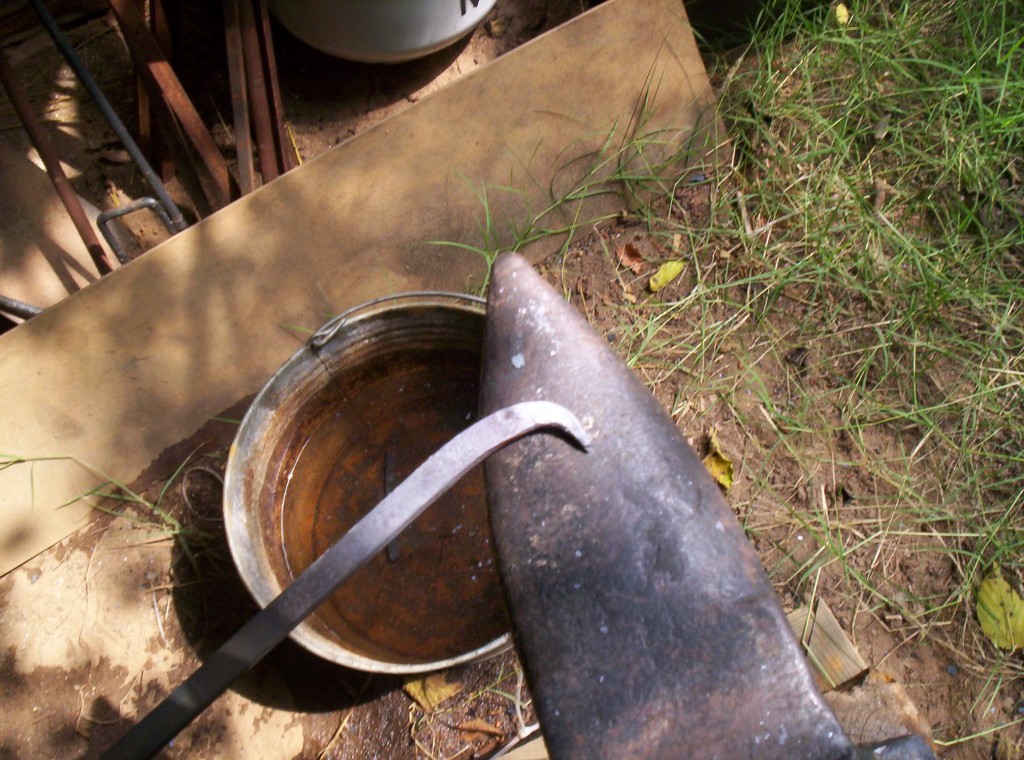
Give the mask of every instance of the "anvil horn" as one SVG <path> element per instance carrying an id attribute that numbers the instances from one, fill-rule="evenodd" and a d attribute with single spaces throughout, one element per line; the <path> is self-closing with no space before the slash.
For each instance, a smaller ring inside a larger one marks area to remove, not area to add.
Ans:
<path id="1" fill-rule="evenodd" d="M 530 436 L 494 455 L 485 465 L 488 497 L 498 559 L 518 645 L 551 756 L 557 760 L 703 758 L 771 758 L 827 760 L 861 757 L 867 750 L 852 745 L 821 696 L 766 573 L 714 481 L 665 411 L 600 336 L 520 257 L 506 254 L 494 263 L 485 337 L 482 414 L 525 400 L 544 399 L 564 405 L 582 420 L 593 441 L 588 454 L 552 436 Z M 921 739 L 909 736 L 870 750 L 872 758 L 935 758 Z"/>

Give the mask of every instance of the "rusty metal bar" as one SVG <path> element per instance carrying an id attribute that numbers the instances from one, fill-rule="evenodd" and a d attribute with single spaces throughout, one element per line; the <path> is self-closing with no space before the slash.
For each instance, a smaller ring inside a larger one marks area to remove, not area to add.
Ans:
<path id="1" fill-rule="evenodd" d="M 159 133 L 161 143 L 166 149 L 164 160 L 175 167 L 171 175 L 176 176 L 193 202 L 197 213 L 200 218 L 208 216 L 215 210 L 217 197 L 211 182 L 203 183 L 196 169 L 193 157 L 190 151 L 185 137 L 166 103 L 157 98 L 150 103 L 157 124 L 161 125 Z"/>
<path id="2" fill-rule="evenodd" d="M 230 202 L 232 181 L 226 162 L 195 108 L 147 27 L 142 16 L 130 0 L 109 0 L 136 68 L 146 84 L 151 98 L 162 98 L 170 108 L 193 144 L 210 173 L 216 188 L 217 206 L 225 206 Z"/>
<path id="3" fill-rule="evenodd" d="M 8 62 L 6 56 L 0 51 L 0 80 L 31 140 L 35 146 L 57 193 L 98 271 L 102 275 L 112 271 L 112 265 L 84 211 L 80 201 L 61 166 L 59 157 Z"/>
<path id="4" fill-rule="evenodd" d="M 279 174 L 267 88 L 262 59 L 259 35 L 257 28 L 253 0 L 240 0 L 240 25 L 246 77 L 248 87 L 261 176 L 264 184 L 276 178 Z"/>
<path id="5" fill-rule="evenodd" d="M 298 163 L 287 133 L 279 83 L 268 8 L 266 0 L 254 0 L 257 10 L 257 16 L 265 78 L 268 85 L 269 102 L 280 171 L 284 173 L 296 167 Z"/>
<path id="6" fill-rule="evenodd" d="M 136 89 L 139 143 L 141 148 L 158 170 L 161 178 L 166 182 L 176 175 L 175 161 L 167 155 L 167 137 L 158 117 L 154 117 L 153 108 L 149 101 L 149 96 L 141 76 L 136 73 Z M 147 1 L 149 8 L 148 18 L 150 30 L 167 60 L 171 60 L 171 35 L 166 10 L 162 0 L 134 0 L 140 13 L 146 17 Z"/>
<path id="7" fill-rule="evenodd" d="M 141 150 L 153 160 L 154 155 L 153 144 L 153 127 L 147 92 L 140 76 L 135 74 L 137 132 L 136 133 L 138 143 Z M 144 13 L 147 0 L 134 0 L 140 12 Z"/>
<path id="8" fill-rule="evenodd" d="M 241 194 L 246 195 L 256 188 L 255 169 L 253 160 L 251 130 L 249 118 L 249 104 L 239 16 L 239 0 L 224 0 L 225 36 L 228 68 L 231 92 L 233 113 L 234 137 L 236 149 L 238 176 Z"/>

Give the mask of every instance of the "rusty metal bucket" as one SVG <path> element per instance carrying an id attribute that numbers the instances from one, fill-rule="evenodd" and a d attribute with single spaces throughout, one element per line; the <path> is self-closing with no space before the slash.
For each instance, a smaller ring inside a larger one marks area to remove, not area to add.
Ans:
<path id="1" fill-rule="evenodd" d="M 482 300 L 456 294 L 414 293 L 369 302 L 329 322 L 276 373 L 252 404 L 241 425 L 227 464 L 224 504 L 226 533 L 235 563 L 252 596 L 264 607 L 432 452 L 476 419 L 484 321 Z M 357 573 L 291 635 L 307 650 L 342 665 L 374 672 L 409 673 L 434 670 L 487 657 L 509 647 L 508 622 L 493 554 L 481 470 L 477 468 L 383 552 Z"/>

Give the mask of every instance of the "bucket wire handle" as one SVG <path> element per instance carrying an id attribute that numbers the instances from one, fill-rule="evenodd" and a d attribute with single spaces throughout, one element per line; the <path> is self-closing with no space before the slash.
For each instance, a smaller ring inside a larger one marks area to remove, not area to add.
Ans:
<path id="1" fill-rule="evenodd" d="M 486 299 L 474 295 L 449 291 L 440 291 L 425 290 L 398 293 L 379 297 L 352 307 L 332 318 L 317 330 L 309 339 L 307 345 L 315 352 L 325 347 L 355 315 L 367 309 L 384 303 L 412 298 L 442 298 L 460 301 L 465 301 L 481 305 L 486 305 Z"/>

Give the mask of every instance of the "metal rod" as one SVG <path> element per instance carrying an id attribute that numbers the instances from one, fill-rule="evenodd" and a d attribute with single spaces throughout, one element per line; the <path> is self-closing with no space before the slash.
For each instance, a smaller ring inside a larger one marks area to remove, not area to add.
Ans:
<path id="1" fill-rule="evenodd" d="M 59 157 L 42 124 L 33 110 L 5 55 L 0 51 L 0 81 L 32 142 L 36 148 L 57 193 L 100 275 L 113 271 L 111 261 L 101 245 L 87 217 L 79 199 L 62 168 Z"/>
<path id="2" fill-rule="evenodd" d="M 216 207 L 216 197 L 211 182 L 203 183 L 197 170 L 186 140 L 177 121 L 164 101 L 158 98 L 149 102 L 155 119 L 160 128 L 154 135 L 160 137 L 160 143 L 167 149 L 165 155 L 166 161 L 174 166 L 174 171 L 169 173 L 170 176 L 177 176 L 187 194 L 192 200 L 198 216 L 203 218 L 212 214 Z M 161 164 L 161 176 L 168 175 Z"/>
<path id="3" fill-rule="evenodd" d="M 147 155 L 156 168 L 161 179 L 165 182 L 175 176 L 175 164 L 166 154 L 161 136 L 160 122 L 153 113 L 146 87 L 140 75 L 135 75 L 136 90 L 138 143 L 143 154 Z M 167 59 L 171 59 L 171 37 L 165 8 L 160 0 L 133 0 L 140 12 L 145 15 L 147 2 L 149 6 L 149 23 L 154 37 Z"/>
<path id="4" fill-rule="evenodd" d="M 232 179 L 225 160 L 194 106 L 146 25 L 142 15 L 130 0 L 109 0 L 136 69 L 146 83 L 151 99 L 162 98 L 172 111 L 191 141 L 210 174 L 217 189 L 219 207 L 230 203 Z"/>
<path id="5" fill-rule="evenodd" d="M 102 212 L 97 219 L 97 225 L 101 232 L 120 262 L 124 264 L 130 261 L 110 227 L 110 221 L 143 209 L 149 209 L 153 211 L 159 216 L 166 226 L 169 226 L 166 211 L 156 199 L 147 196 L 142 197 L 122 206 Z"/>
<path id="6" fill-rule="evenodd" d="M 138 760 L 151 757 L 225 691 L 236 679 L 261 660 L 353 573 L 373 557 L 460 478 L 495 451 L 536 430 L 559 431 L 585 451 L 591 441 L 578 419 L 563 407 L 543 401 L 523 402 L 493 413 L 462 431 L 438 450 L 312 564 L 282 592 L 207 659 L 198 670 L 170 694 L 102 756 L 108 760 Z"/>
<path id="7" fill-rule="evenodd" d="M 265 79 L 257 24 L 252 0 L 240 0 L 240 13 L 242 46 L 245 62 L 245 73 L 247 81 L 258 153 L 260 172 L 264 185 L 276 178 L 279 174 L 268 95 L 267 84 Z"/>
<path id="8" fill-rule="evenodd" d="M 136 130 L 137 140 L 141 151 L 156 162 L 155 155 L 153 125 L 152 116 L 149 105 L 149 98 L 143 82 L 140 75 L 136 74 L 135 79 L 136 101 L 136 112 L 137 126 Z M 135 0 L 142 8 L 147 0 Z"/>
<path id="9" fill-rule="evenodd" d="M 173 51 L 173 38 L 166 3 L 162 0 L 149 0 L 149 21 L 153 36 L 168 61 L 172 61 Z M 176 176 L 178 159 L 173 152 L 170 156 L 165 149 L 167 141 L 165 136 L 170 129 L 166 121 L 160 122 L 161 114 L 156 113 L 156 128 L 153 132 L 153 149 L 152 158 L 157 167 L 160 176 L 165 182 Z"/>
<path id="10" fill-rule="evenodd" d="M 245 195 L 253 191 L 256 185 L 249 114 L 249 104 L 239 16 L 239 0 L 224 0 L 223 5 L 225 21 L 225 36 L 228 68 L 233 110 L 233 120 L 240 193 Z"/>
<path id="11" fill-rule="evenodd" d="M 27 319 L 42 313 L 42 309 L 33 305 L 14 299 L 0 295 L 0 311 L 20 318 Z"/>
<path id="12" fill-rule="evenodd" d="M 63 56 L 92 98 L 103 116 L 127 151 L 160 202 L 167 212 L 167 217 L 170 221 L 168 228 L 171 232 L 179 232 L 188 226 L 180 211 L 168 194 L 165 188 L 105 96 L 92 77 L 53 17 L 45 7 L 42 0 L 28 0 Z"/>
<path id="13" fill-rule="evenodd" d="M 268 95 L 276 148 L 281 174 L 297 167 L 297 159 L 291 147 L 286 128 L 272 37 L 268 7 L 266 0 L 254 0 L 257 11 L 257 24 L 260 36 L 264 74 L 268 87 Z"/>

